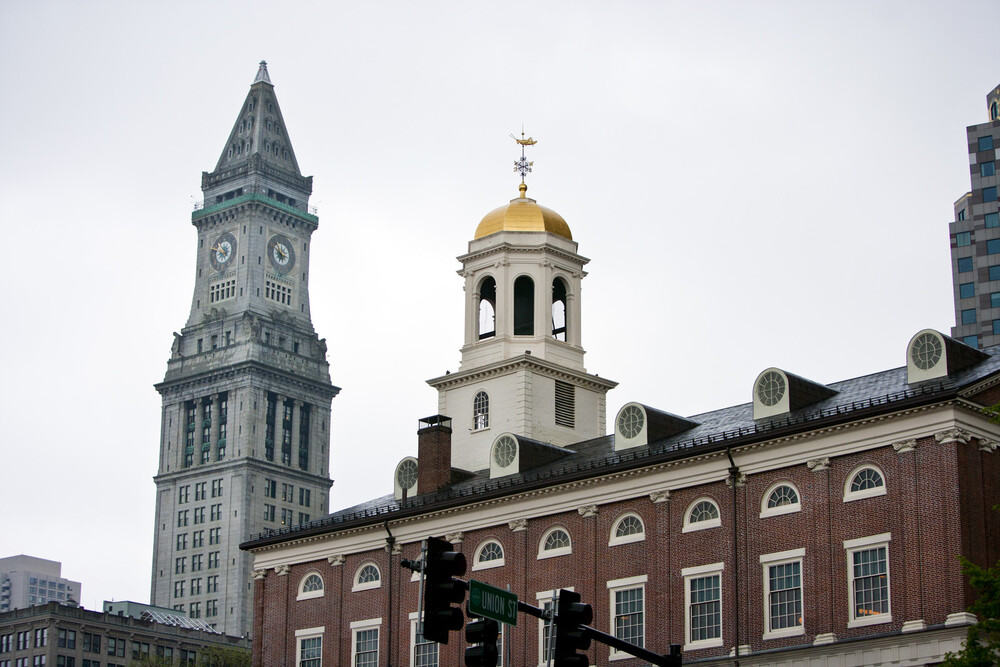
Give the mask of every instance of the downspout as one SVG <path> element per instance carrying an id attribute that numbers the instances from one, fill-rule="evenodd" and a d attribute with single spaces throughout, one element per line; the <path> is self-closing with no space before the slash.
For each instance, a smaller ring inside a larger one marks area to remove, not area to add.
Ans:
<path id="1" fill-rule="evenodd" d="M 730 462 L 729 475 L 732 491 L 732 510 L 733 536 L 732 540 L 733 560 L 733 589 L 732 593 L 735 611 L 735 628 L 734 663 L 735 667 L 739 667 L 740 645 L 739 629 L 740 625 L 739 580 L 737 507 L 737 485 L 740 475 L 740 471 L 731 454 L 731 447 L 726 447 L 726 453 Z"/>
<path id="2" fill-rule="evenodd" d="M 394 613 L 392 602 L 392 588 L 393 584 L 392 565 L 392 554 L 395 543 L 395 539 L 390 530 L 388 520 L 384 520 L 384 527 L 387 534 L 386 543 L 386 547 L 388 558 L 388 592 L 387 590 L 388 604 L 387 639 L 387 654 L 388 658 L 387 667 L 391 667 L 392 663 L 393 651 L 395 647 L 393 640 L 393 628 L 392 621 Z"/>

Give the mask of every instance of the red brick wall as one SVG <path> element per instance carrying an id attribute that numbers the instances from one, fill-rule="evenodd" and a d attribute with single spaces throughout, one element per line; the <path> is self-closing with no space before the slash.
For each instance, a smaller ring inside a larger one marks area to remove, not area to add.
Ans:
<path id="1" fill-rule="evenodd" d="M 834 633 L 838 640 L 897 631 L 905 621 L 923 619 L 928 625 L 943 624 L 948 614 L 964 610 L 968 603 L 958 564 L 958 551 L 996 558 L 1000 545 L 998 518 L 980 509 L 999 500 L 1000 454 L 981 453 L 975 445 L 940 444 L 931 437 L 920 440 L 914 451 L 898 453 L 890 446 L 831 459 L 828 469 L 811 470 L 804 464 L 752 475 L 736 489 L 735 511 L 732 488 L 723 481 L 673 491 L 668 501 L 654 504 L 648 495 L 598 506 L 597 516 L 583 516 L 576 510 L 528 520 L 526 530 L 514 531 L 506 523 L 466 532 L 457 548 L 467 555 L 470 577 L 513 591 L 528 604 L 537 604 L 536 593 L 572 586 L 594 609 L 594 627 L 611 630 L 609 580 L 645 574 L 645 635 L 648 648 L 667 653 L 670 643 L 685 643 L 684 568 L 722 562 L 723 646 L 684 653 L 687 660 L 728 654 L 735 644 L 748 644 L 755 651 L 812 643 L 818 634 Z M 293 566 L 286 577 L 270 572 L 256 587 L 259 603 L 255 625 L 265 636 L 255 638 L 255 665 L 294 664 L 296 628 L 325 626 L 324 664 L 350 665 L 351 621 L 380 617 L 380 664 L 409 665 L 411 613 L 418 608 L 418 585 L 399 564 L 400 558 L 419 558 L 419 544 L 413 542 L 391 558 L 384 548 L 347 556 L 343 565 L 332 566 L 324 560 Z M 892 622 L 849 629 L 848 561 L 843 541 L 890 532 L 889 567 Z M 802 566 L 804 635 L 764 641 L 764 574 L 759 555 L 804 547 Z M 885 475 L 887 494 L 844 503 L 845 480 L 861 464 L 875 464 Z M 801 512 L 760 518 L 762 495 L 777 481 L 789 481 L 800 491 Z M 538 664 L 538 620 L 522 614 L 512 634 L 515 665 Z M 684 515 L 693 501 L 704 496 L 714 500 L 721 510 L 721 527 L 683 533 Z M 642 542 L 608 546 L 612 526 L 624 512 L 636 512 L 644 521 L 646 537 Z M 537 560 L 541 536 L 558 524 L 572 535 L 573 554 Z M 475 550 L 487 538 L 498 539 L 505 551 L 505 566 L 472 572 Z M 310 570 L 322 574 L 327 592 L 321 599 L 295 602 L 298 583 Z M 384 581 L 379 589 L 350 592 L 357 569 L 368 561 L 378 564 Z M 441 647 L 441 665 L 462 665 L 463 639 L 453 632 L 450 645 Z M 607 664 L 608 648 L 595 643 L 589 651 L 592 664 Z M 628 667 L 645 663 L 627 659 L 614 664 Z M 390 587 L 394 593 L 391 608 L 386 594 Z M 388 636 L 390 617 L 393 636 L 391 650 Z M 734 517 L 737 541 L 734 557 Z"/>

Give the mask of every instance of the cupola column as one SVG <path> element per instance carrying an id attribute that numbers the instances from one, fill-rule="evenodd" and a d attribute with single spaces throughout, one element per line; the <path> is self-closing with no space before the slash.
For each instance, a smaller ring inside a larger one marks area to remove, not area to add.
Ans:
<path id="1" fill-rule="evenodd" d="M 539 269 L 535 287 L 535 336 L 540 338 L 551 337 L 552 333 L 552 286 L 553 274 L 551 262 L 545 261 Z"/>
<path id="2" fill-rule="evenodd" d="M 566 307 L 567 311 L 567 325 L 569 329 L 567 338 L 567 342 L 578 347 L 582 347 L 581 324 L 582 320 L 579 293 L 581 286 L 579 280 L 574 278 L 571 287 L 566 297 L 567 301 Z"/>
<path id="3" fill-rule="evenodd" d="M 474 343 L 478 340 L 478 335 L 479 305 L 480 295 L 477 284 L 479 280 L 478 276 L 470 272 L 465 273 L 466 320 L 465 333 L 465 345 L 470 345 Z"/>

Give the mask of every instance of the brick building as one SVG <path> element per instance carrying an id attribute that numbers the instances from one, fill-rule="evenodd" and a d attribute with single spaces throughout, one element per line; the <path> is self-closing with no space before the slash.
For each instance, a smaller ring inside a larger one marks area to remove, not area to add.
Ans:
<path id="1" fill-rule="evenodd" d="M 523 185 L 518 198 L 485 217 L 461 262 L 466 283 L 466 336 L 460 371 L 429 381 L 439 391 L 439 415 L 421 422 L 416 456 L 401 460 L 393 472 L 394 493 L 293 528 L 263 532 L 240 546 L 254 556 L 254 660 L 256 665 L 462 665 L 463 639 L 455 632 L 447 646 L 424 642 L 419 632 L 419 581 L 400 561 L 419 558 L 421 540 L 432 535 L 450 539 L 469 559 L 468 577 L 510 590 L 529 603 L 544 606 L 558 588 L 573 588 L 594 608 L 594 626 L 664 654 L 672 642 L 682 644 L 686 663 L 754 665 L 929 664 L 959 647 L 969 623 L 970 592 L 960 572 L 959 553 L 982 563 L 1000 558 L 1000 519 L 986 509 L 1000 500 L 1000 429 L 981 409 L 1000 400 L 1000 347 L 981 351 L 933 330 L 920 331 L 907 343 L 906 366 L 825 386 L 774 367 L 764 370 L 752 384 L 752 402 L 685 418 L 637 402 L 624 405 L 606 435 L 604 393 L 615 384 L 584 370 L 579 292 L 584 262 L 563 218 L 527 198 Z M 545 664 L 546 641 L 542 622 L 522 614 L 516 627 L 504 627 L 502 653 L 508 665 Z M 594 643 L 589 650 L 591 664 L 638 665 L 642 662 Z"/>

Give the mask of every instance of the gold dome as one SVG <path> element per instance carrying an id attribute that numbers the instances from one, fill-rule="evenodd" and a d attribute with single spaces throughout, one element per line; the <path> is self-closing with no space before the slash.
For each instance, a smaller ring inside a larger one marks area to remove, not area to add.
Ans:
<path id="1" fill-rule="evenodd" d="M 532 199 L 526 197 L 527 184 L 521 183 L 519 187 L 519 197 L 511 200 L 508 204 L 495 209 L 483 217 L 476 230 L 474 239 L 478 239 L 502 231 L 543 231 L 553 233 L 572 240 L 570 228 L 563 218 L 555 211 L 539 205 Z"/>

